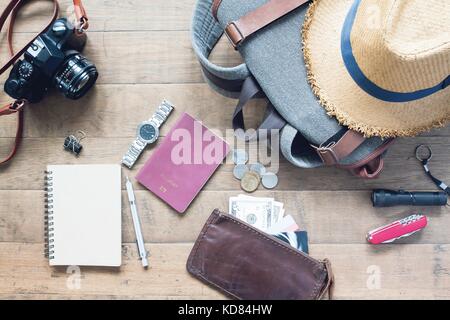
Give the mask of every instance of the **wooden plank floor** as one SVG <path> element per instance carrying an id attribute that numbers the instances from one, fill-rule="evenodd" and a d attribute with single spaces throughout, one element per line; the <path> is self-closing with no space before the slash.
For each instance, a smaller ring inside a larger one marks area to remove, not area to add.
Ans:
<path id="1" fill-rule="evenodd" d="M 81 268 L 80 286 L 71 286 L 72 276 L 63 268 L 50 268 L 43 255 L 43 171 L 47 164 L 64 163 L 71 164 L 118 163 L 133 137 L 137 123 L 149 117 L 162 98 L 169 98 L 178 108 L 162 132 L 162 139 L 175 120 L 183 111 L 187 111 L 210 127 L 224 132 L 230 125 L 234 101 L 215 94 L 203 82 L 199 68 L 190 46 L 189 29 L 194 0 L 103 0 L 89 1 L 85 3 L 91 19 L 89 42 L 85 55 L 96 63 L 101 73 L 97 87 L 84 99 L 77 102 L 68 101 L 56 94 L 26 111 L 25 138 L 16 159 L 10 165 L 0 168 L 0 298 L 39 299 L 62 299 L 112 298 L 139 299 L 224 298 L 221 294 L 190 277 L 185 270 L 187 256 L 204 222 L 215 206 L 227 211 L 228 198 L 240 193 L 239 185 L 233 177 L 231 164 L 222 166 L 184 216 L 177 215 L 149 192 L 135 184 L 147 247 L 152 251 L 151 267 L 147 272 L 142 269 L 138 260 L 128 204 L 123 193 L 123 266 L 119 269 Z M 448 208 L 414 209 L 409 208 L 375 209 L 370 206 L 370 189 L 377 187 L 434 190 L 434 186 L 425 177 L 413 155 L 414 147 L 420 143 L 428 143 L 436 150 L 431 167 L 445 181 L 450 181 L 447 162 L 450 156 L 450 129 L 442 129 L 414 139 L 399 139 L 386 158 L 386 170 L 378 181 L 363 181 L 337 169 L 299 170 L 280 159 L 280 184 L 275 191 L 258 190 L 256 195 L 273 197 L 285 203 L 287 210 L 310 235 L 311 255 L 318 258 L 329 258 L 332 262 L 336 278 L 335 296 L 339 299 L 450 299 L 450 217 Z M 430 223 L 426 230 L 396 244 L 375 247 L 365 244 L 365 233 L 371 229 L 419 210 L 430 215 Z M 18 47 L 40 29 L 50 11 L 49 3 L 39 2 L 25 8 L 19 19 L 15 35 Z M 88 133 L 82 157 L 76 159 L 61 149 L 64 136 L 81 128 Z M 5 155 L 14 138 L 15 120 L 1 118 L 0 123 L 0 157 Z M 240 62 L 238 55 L 222 40 L 213 56 L 214 61 L 223 65 L 234 65 Z M 125 173 L 132 177 L 152 152 L 148 150 L 134 170 Z M 254 122 L 259 117 L 255 108 L 248 115 Z M 63 12 L 69 7 L 70 0 L 61 1 Z M 0 57 L 4 62 L 7 54 L 3 44 Z M 0 0 L 0 7 L 5 7 L 8 0 Z M 3 93 L 1 101 L 9 101 Z"/>

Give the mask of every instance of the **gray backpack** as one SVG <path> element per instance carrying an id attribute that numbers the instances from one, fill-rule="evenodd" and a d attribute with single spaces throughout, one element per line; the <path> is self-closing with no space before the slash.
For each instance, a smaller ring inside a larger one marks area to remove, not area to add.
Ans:
<path id="1" fill-rule="evenodd" d="M 225 96 L 239 99 L 233 118 L 233 129 L 238 130 L 245 130 L 243 111 L 250 99 L 264 97 L 268 100 L 266 116 L 258 129 L 281 129 L 280 138 L 280 148 L 285 158 L 296 166 L 303 168 L 314 168 L 322 166 L 335 166 L 346 169 L 363 178 L 377 178 L 383 168 L 383 156 L 394 139 L 365 138 L 360 134 L 340 125 L 335 119 L 328 116 L 314 95 L 308 83 L 302 52 L 301 30 L 308 4 L 306 0 L 198 0 L 194 13 L 192 29 L 193 48 L 200 62 L 206 82 L 215 90 Z M 215 45 L 224 33 L 242 56 L 246 63 L 230 68 L 214 65 L 208 58 Z"/>

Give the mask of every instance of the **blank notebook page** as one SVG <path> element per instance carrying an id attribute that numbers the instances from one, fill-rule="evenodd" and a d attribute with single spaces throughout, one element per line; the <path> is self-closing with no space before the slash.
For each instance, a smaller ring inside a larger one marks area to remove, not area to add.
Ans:
<path id="1" fill-rule="evenodd" d="M 53 202 L 52 222 L 54 222 L 52 231 L 53 235 L 49 234 L 50 245 L 53 245 L 49 259 L 50 265 L 111 266 L 121 266 L 121 169 L 119 165 L 52 165 L 47 167 L 52 184 L 52 190 L 48 192 Z"/>

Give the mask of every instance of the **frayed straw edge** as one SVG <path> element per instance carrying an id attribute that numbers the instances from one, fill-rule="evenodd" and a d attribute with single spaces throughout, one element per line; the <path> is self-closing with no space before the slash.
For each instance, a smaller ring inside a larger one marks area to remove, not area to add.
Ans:
<path id="1" fill-rule="evenodd" d="M 308 43 L 309 33 L 315 11 L 320 1 L 321 0 L 313 0 L 306 13 L 304 23 L 301 31 L 303 52 L 307 75 L 307 80 L 311 87 L 313 93 L 319 101 L 319 103 L 323 106 L 330 117 L 335 117 L 340 124 L 349 128 L 362 134 L 367 138 L 373 137 L 375 136 L 383 138 L 408 137 L 415 136 L 433 129 L 445 127 L 450 120 L 450 113 L 445 118 L 433 122 L 429 125 L 423 126 L 416 128 L 399 130 L 372 126 L 353 120 L 351 116 L 345 112 L 342 111 L 327 99 L 327 94 L 318 84 L 315 78 L 312 66 L 310 49 Z"/>

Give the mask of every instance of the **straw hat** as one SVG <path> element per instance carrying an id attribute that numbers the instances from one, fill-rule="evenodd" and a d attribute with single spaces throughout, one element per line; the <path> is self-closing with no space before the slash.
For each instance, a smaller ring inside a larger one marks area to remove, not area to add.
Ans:
<path id="1" fill-rule="evenodd" d="M 309 81 L 313 91 L 329 114 L 336 117 L 340 123 L 369 136 L 393 137 L 398 136 L 412 136 L 435 127 L 443 127 L 450 118 L 450 1 L 432 0 L 315 0 L 309 8 L 302 32 L 305 58 Z"/>

